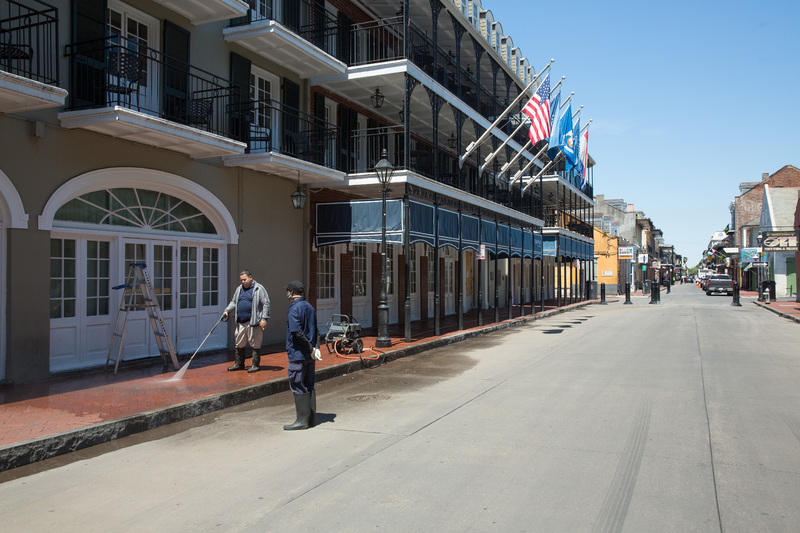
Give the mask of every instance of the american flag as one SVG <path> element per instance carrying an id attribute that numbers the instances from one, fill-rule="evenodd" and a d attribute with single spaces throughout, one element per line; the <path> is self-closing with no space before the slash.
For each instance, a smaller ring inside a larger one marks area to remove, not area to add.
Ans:
<path id="1" fill-rule="evenodd" d="M 549 139 L 551 128 L 549 99 L 550 101 L 550 82 L 549 73 L 545 79 L 531 99 L 525 106 L 523 111 L 531 120 L 531 125 L 529 129 L 529 134 L 531 141 L 534 145 L 539 141 L 543 139 Z"/>

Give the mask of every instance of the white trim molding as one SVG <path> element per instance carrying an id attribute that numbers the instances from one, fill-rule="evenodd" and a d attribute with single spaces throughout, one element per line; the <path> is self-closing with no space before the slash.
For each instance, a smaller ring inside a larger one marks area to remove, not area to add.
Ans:
<path id="1" fill-rule="evenodd" d="M 38 230 L 55 230 L 53 223 L 56 211 L 68 201 L 92 191 L 105 189 L 125 187 L 156 190 L 184 199 L 203 213 L 213 224 L 220 238 L 229 244 L 238 244 L 238 234 L 234 220 L 226 206 L 210 191 L 190 180 L 174 174 L 151 169 L 131 167 L 117 167 L 91 171 L 71 179 L 53 193 L 38 218 Z"/>
<path id="2" fill-rule="evenodd" d="M 29 216 L 25 211 L 21 198 L 16 188 L 4 172 L 0 169 L 0 226 L 7 228 L 22 229 L 28 229 Z"/>

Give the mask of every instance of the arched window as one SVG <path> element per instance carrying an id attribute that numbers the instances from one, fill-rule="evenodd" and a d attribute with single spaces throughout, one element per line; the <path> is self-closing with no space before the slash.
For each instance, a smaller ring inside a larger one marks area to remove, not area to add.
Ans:
<path id="1" fill-rule="evenodd" d="M 150 231 L 166 231 L 188 233 L 215 234 L 216 230 L 210 220 L 196 208 L 182 199 L 157 191 L 133 188 L 115 188 L 89 192 L 67 202 L 56 211 L 54 219 L 62 221 L 80 222 L 114 226 L 123 226 L 144 229 Z"/>

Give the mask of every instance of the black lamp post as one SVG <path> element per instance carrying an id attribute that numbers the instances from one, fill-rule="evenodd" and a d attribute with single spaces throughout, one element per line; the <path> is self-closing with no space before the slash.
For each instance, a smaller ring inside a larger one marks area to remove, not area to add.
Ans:
<path id="1" fill-rule="evenodd" d="M 378 310 L 378 335 L 375 346 L 379 348 L 386 348 L 391 346 L 391 340 L 388 334 L 388 327 L 389 311 L 387 299 L 387 264 L 386 251 L 387 247 L 386 238 L 386 198 L 394 168 L 387 158 L 387 152 L 384 148 L 381 160 L 375 165 L 374 169 L 377 175 L 381 187 L 382 195 L 382 227 L 381 250 L 381 283 Z"/>

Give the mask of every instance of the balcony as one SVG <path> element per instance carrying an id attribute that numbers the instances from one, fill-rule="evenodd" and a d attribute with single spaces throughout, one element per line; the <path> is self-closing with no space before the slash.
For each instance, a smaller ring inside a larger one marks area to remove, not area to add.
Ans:
<path id="1" fill-rule="evenodd" d="M 187 18 L 193 25 L 197 25 L 235 18 L 246 14 L 248 10 L 248 4 L 241 0 L 154 0 L 156 3 L 161 4 Z"/>
<path id="2" fill-rule="evenodd" d="M 351 43 L 348 58 L 349 66 L 364 66 L 406 59 L 486 119 L 492 121 L 507 106 L 491 90 L 478 83 L 477 78 L 469 66 L 465 67 L 458 64 L 452 52 L 447 52 L 440 46 L 435 46 L 433 40 L 411 21 L 408 28 L 408 44 L 404 43 L 404 22 L 401 16 L 353 25 L 349 39 Z"/>
<path id="3" fill-rule="evenodd" d="M 273 100 L 251 102 L 242 106 L 241 115 L 245 120 L 243 137 L 248 146 L 246 154 L 223 157 L 225 166 L 240 167 L 281 176 L 304 183 L 325 183 L 342 181 L 346 174 L 338 168 L 340 130 L 334 125 Z"/>
<path id="4" fill-rule="evenodd" d="M 59 80 L 57 55 L 58 37 L 58 10 L 54 7 L 35 0 L 30 0 L 26 5 L 10 0 L 1 0 L 0 5 L 0 113 L 13 113 L 45 108 L 63 106 L 67 97 L 67 91 L 56 86 Z"/>
<path id="5" fill-rule="evenodd" d="M 66 54 L 70 61 L 71 74 L 70 103 L 67 111 L 59 114 L 62 127 L 82 129 L 186 154 L 193 158 L 205 158 L 244 153 L 246 145 L 240 140 L 242 121 L 237 109 L 240 96 L 240 87 L 225 79 L 118 36 L 112 36 L 104 39 L 67 46 Z"/>
<path id="6" fill-rule="evenodd" d="M 400 126 L 389 126 L 354 131 L 350 140 L 349 159 L 345 162 L 349 174 L 372 174 L 374 166 L 381 157 L 383 150 L 387 149 L 387 157 L 397 171 L 407 171 L 438 184 L 444 185 L 467 194 L 530 216 L 541 218 L 541 199 L 531 190 L 522 192 L 518 183 L 509 186 L 508 175 L 499 180 L 487 172 L 479 178 L 477 166 L 473 161 L 467 160 L 461 170 L 458 166 L 458 153 L 448 145 L 448 141 L 440 142 L 437 149 L 432 139 L 417 131 L 410 131 L 410 148 L 406 157 L 404 129 Z"/>
<path id="7" fill-rule="evenodd" d="M 274 0 L 251 1 L 251 8 L 246 16 L 235 20 L 222 32 L 226 41 L 236 43 L 293 72 L 304 79 L 319 76 L 345 73 L 346 69 L 345 63 L 337 57 L 337 48 L 340 44 L 337 18 L 313 1 L 305 0 L 286 2 Z"/>

